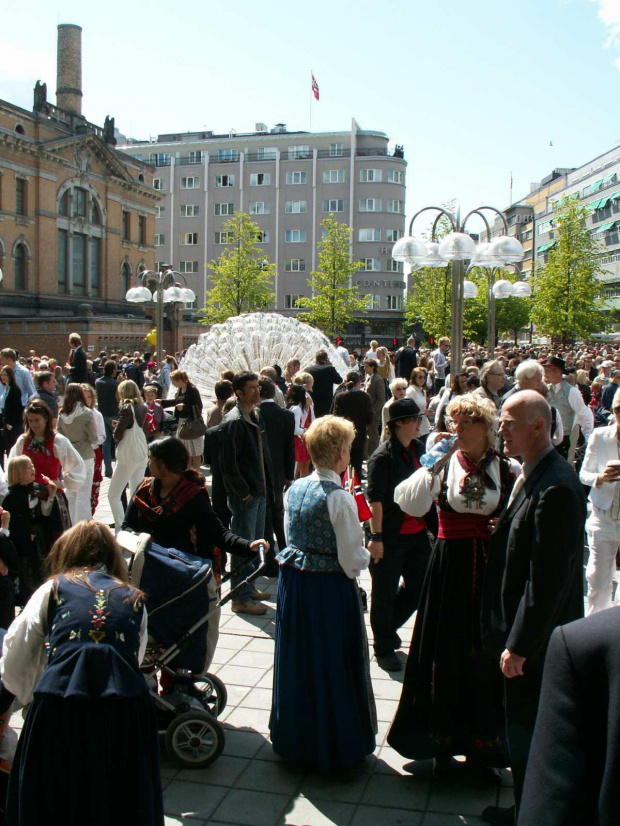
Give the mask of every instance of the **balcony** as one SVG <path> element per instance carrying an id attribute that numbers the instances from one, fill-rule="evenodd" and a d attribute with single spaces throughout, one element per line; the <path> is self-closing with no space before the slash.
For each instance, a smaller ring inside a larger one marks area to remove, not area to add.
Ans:
<path id="1" fill-rule="evenodd" d="M 393 151 L 390 151 L 387 146 L 379 147 L 360 147 L 356 148 L 356 157 L 392 157 L 402 159 L 404 159 L 404 150 L 402 146 L 397 145 Z"/>
<path id="2" fill-rule="evenodd" d="M 150 166 L 161 167 L 168 167 L 172 164 L 169 156 L 165 157 L 158 157 L 152 154 L 147 162 Z"/>
<path id="3" fill-rule="evenodd" d="M 276 155 L 264 155 L 261 153 L 244 153 L 244 160 L 247 162 L 276 162 Z"/>
<path id="4" fill-rule="evenodd" d="M 329 149 L 321 149 L 317 150 L 317 157 L 320 159 L 330 158 L 329 159 L 347 158 L 351 158 L 351 152 L 350 148 L 344 148 L 336 152 Z"/>
<path id="5" fill-rule="evenodd" d="M 193 155 L 182 155 L 177 157 L 175 161 L 175 165 L 179 165 L 183 166 L 188 165 L 205 165 L 206 155 L 202 155 L 197 157 Z"/>

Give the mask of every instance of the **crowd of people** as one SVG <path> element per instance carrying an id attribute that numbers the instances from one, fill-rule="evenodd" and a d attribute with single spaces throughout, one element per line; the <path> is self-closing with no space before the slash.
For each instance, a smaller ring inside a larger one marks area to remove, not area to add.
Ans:
<path id="1" fill-rule="evenodd" d="M 139 665 L 147 637 L 143 594 L 130 587 L 114 535 L 123 529 L 151 535 L 156 543 L 210 560 L 218 579 L 228 565 L 254 565 L 259 544 L 269 548 L 266 575 L 278 577 L 274 682 L 270 729 L 274 751 L 292 761 L 331 771 L 355 766 L 374 750 L 377 727 L 359 576 L 368 567 L 371 576 L 370 613 L 374 659 L 387 672 L 404 671 L 403 690 L 387 742 L 412 763 L 432 758 L 434 776 L 497 783 L 501 767 L 513 770 L 515 806 L 486 809 L 481 816 L 489 823 L 611 823 L 606 810 L 617 809 L 609 731 L 590 731 L 612 710 L 609 698 L 597 721 L 568 679 L 560 685 L 555 667 L 570 671 L 573 655 L 603 671 L 615 642 L 615 605 L 616 556 L 620 542 L 620 348 L 608 343 L 569 348 L 499 345 L 492 356 L 477 344 L 464 348 L 459 371 L 452 371 L 451 340 L 441 337 L 434 348 L 418 347 L 414 337 L 392 353 L 373 340 L 368 350 L 317 352 L 313 362 L 264 365 L 259 373 L 223 371 L 211 399 L 204 399 L 174 354 L 101 352 L 92 362 L 73 333 L 66 363 L 6 348 L 0 351 L 0 489 L 4 510 L 0 527 L 0 619 L 5 631 L 0 712 L 8 712 L 14 697 L 31 706 L 9 784 L 7 823 L 28 823 L 38 816 L 32 790 L 42 777 L 36 754 L 45 738 L 57 738 L 61 721 L 77 730 L 101 707 L 100 737 L 137 736 L 144 754 L 140 783 L 153 805 L 135 810 L 134 823 L 163 823 L 153 720 L 146 709 Z M 231 609 L 241 616 L 263 615 L 267 594 L 247 584 L 236 592 Z M 123 699 L 123 712 L 139 719 L 125 735 L 108 719 L 110 698 Z M 108 527 L 93 521 L 104 476 L 113 521 Z M 417 611 L 406 664 L 400 630 Z M 208 628 L 206 669 L 217 641 L 217 614 Z M 70 758 L 78 777 L 89 749 L 84 743 Z M 571 783 L 554 763 L 556 753 L 566 762 Z M 115 690 L 103 672 L 116 663 Z M 584 819 L 566 820 L 557 812 L 582 812 Z M 584 537 L 589 551 L 584 595 Z M 50 772 L 43 787 L 53 789 L 56 773 Z M 87 697 L 93 708 L 81 707 L 76 697 Z"/>

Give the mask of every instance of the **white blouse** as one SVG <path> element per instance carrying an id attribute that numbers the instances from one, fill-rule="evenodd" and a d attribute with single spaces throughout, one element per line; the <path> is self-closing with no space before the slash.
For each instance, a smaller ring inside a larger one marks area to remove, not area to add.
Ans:
<path id="1" fill-rule="evenodd" d="M 95 449 L 103 444 L 106 438 L 105 423 L 102 415 L 97 408 L 92 408 L 91 411 L 94 418 L 94 422 L 97 434 L 97 442 L 91 446 Z"/>
<path id="2" fill-rule="evenodd" d="M 420 436 L 424 436 L 428 434 L 430 430 L 430 426 L 428 418 L 426 414 L 427 407 L 426 394 L 425 390 L 412 385 L 409 385 L 406 390 L 406 397 L 412 400 L 416 403 L 424 417 L 421 423 L 419 434 Z"/>
<path id="3" fill-rule="evenodd" d="M 61 464 L 62 472 L 62 482 L 65 489 L 72 491 L 79 491 L 86 478 L 86 467 L 84 461 L 68 439 L 60 433 L 54 433 L 54 454 Z M 10 451 L 9 458 L 22 455 L 26 436 L 22 433 Z"/>
<path id="4" fill-rule="evenodd" d="M 455 453 L 448 464 L 447 491 L 447 498 L 450 505 L 456 512 L 479 515 L 491 515 L 499 504 L 500 492 L 499 459 L 495 459 L 487 466 L 486 471 L 497 487 L 495 491 L 486 487 L 481 503 L 472 502 L 459 491 L 467 471 L 460 465 Z M 425 468 L 420 468 L 395 488 L 394 501 L 407 514 L 420 517 L 426 514 L 438 496 L 445 477 L 445 469 L 435 475 Z M 519 475 L 521 467 L 516 460 L 510 459 L 510 474 L 515 478 Z"/>
<path id="5" fill-rule="evenodd" d="M 54 581 L 49 580 L 34 592 L 27 604 L 19 615 L 11 624 L 4 638 L 0 663 L 0 672 L 3 684 L 24 706 L 31 701 L 34 690 L 47 664 L 48 659 L 45 646 L 48 636 L 48 626 L 47 617 L 50 594 Z M 147 631 L 147 613 L 145 608 L 140 633 L 139 663 L 143 659 L 146 649 L 148 636 Z"/>
<path id="6" fill-rule="evenodd" d="M 348 577 L 353 579 L 360 575 L 362 570 L 367 569 L 371 556 L 364 546 L 364 535 L 359 520 L 356 503 L 352 495 L 347 491 L 340 487 L 341 483 L 340 477 L 332 470 L 325 468 L 318 468 L 309 476 L 313 480 L 323 480 L 336 483 L 341 489 L 330 491 L 327 496 L 327 503 L 330 519 L 336 535 L 338 561 Z M 288 512 L 286 512 L 285 525 L 285 532 L 288 543 Z M 285 494 L 285 507 L 287 497 Z"/>
<path id="7" fill-rule="evenodd" d="M 312 405 L 308 405 L 304 411 L 300 405 L 294 405 L 291 409 L 295 418 L 295 427 L 294 434 L 297 436 L 303 436 L 306 431 L 304 424 L 306 421 L 308 416 L 310 416 L 310 424 L 314 421 L 315 417 L 314 412 L 314 408 Z"/>

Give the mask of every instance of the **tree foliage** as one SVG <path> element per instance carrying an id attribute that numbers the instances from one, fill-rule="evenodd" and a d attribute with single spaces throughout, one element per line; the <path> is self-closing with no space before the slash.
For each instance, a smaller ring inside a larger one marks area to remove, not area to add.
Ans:
<path id="1" fill-rule="evenodd" d="M 321 222 L 323 234 L 318 246 L 319 258 L 319 269 L 311 273 L 312 297 L 304 297 L 299 300 L 299 306 L 306 307 L 308 311 L 297 315 L 298 320 L 313 325 L 321 330 L 332 339 L 344 333 L 347 325 L 353 321 L 355 315 L 367 309 L 367 299 L 359 293 L 359 288 L 352 283 L 355 273 L 363 266 L 361 262 L 352 262 L 350 250 L 351 228 L 335 219 L 331 214 Z"/>
<path id="2" fill-rule="evenodd" d="M 267 309 L 270 304 L 275 304 L 274 278 L 275 274 L 275 265 L 268 262 L 263 251 L 257 244 L 260 228 L 246 213 L 237 212 L 223 224 L 222 230 L 229 234 L 228 245 L 217 259 L 213 260 L 209 266 L 209 276 L 214 286 L 207 292 L 200 322 L 207 324 L 223 322 L 228 318 L 251 312 Z"/>
<path id="3" fill-rule="evenodd" d="M 471 271 L 468 278 L 478 286 L 478 294 L 476 298 L 464 300 L 464 315 L 463 330 L 465 337 L 481 344 L 487 343 L 488 323 L 488 276 L 485 270 L 477 268 Z M 495 299 L 495 325 L 496 333 L 501 339 L 509 335 L 517 343 L 519 330 L 529 324 L 531 311 L 531 298 L 517 297 L 509 297 L 501 299 Z M 507 270 L 501 270 L 496 273 L 495 280 L 503 279 L 515 283 L 518 279 L 517 273 Z"/>
<path id="4" fill-rule="evenodd" d="M 565 199 L 556 206 L 554 220 L 556 237 L 554 247 L 549 251 L 547 264 L 536 271 L 533 280 L 532 319 L 542 334 L 561 338 L 564 346 L 573 339 L 588 336 L 605 328 L 605 318 L 602 311 L 603 303 L 599 296 L 601 289 L 597 275 L 603 272 L 597 260 L 598 242 L 591 236 L 586 223 L 588 212 L 573 199 Z"/>

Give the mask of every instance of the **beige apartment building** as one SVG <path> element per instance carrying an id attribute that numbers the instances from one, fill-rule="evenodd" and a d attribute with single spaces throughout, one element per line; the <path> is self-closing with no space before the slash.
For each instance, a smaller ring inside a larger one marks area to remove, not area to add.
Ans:
<path id="1" fill-rule="evenodd" d="M 261 229 L 259 244 L 268 259 L 276 264 L 276 311 L 289 315 L 297 314 L 297 298 L 310 295 L 310 274 L 318 265 L 318 246 L 321 236 L 321 220 L 331 214 L 353 228 L 352 256 L 364 263 L 355 280 L 369 304 L 364 323 L 352 324 L 345 338 L 348 345 L 364 344 L 372 338 L 391 345 L 393 337 L 401 337 L 405 283 L 401 264 L 391 258 L 392 245 L 404 234 L 406 181 L 406 164 L 402 147 L 392 146 L 386 133 L 362 129 L 353 119 L 350 131 L 329 133 L 291 132 L 281 123 L 270 129 L 259 123 L 253 132 L 217 135 L 207 131 L 163 134 L 153 141 L 130 141 L 119 147 L 126 154 L 157 167 L 152 185 L 164 197 L 156 209 L 155 236 L 155 262 L 170 265 L 184 273 L 197 298 L 193 316 L 201 308 L 210 285 L 208 264 L 221 254 L 228 240 L 222 226 L 230 215 L 239 210 L 249 213 Z"/>

